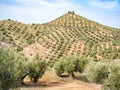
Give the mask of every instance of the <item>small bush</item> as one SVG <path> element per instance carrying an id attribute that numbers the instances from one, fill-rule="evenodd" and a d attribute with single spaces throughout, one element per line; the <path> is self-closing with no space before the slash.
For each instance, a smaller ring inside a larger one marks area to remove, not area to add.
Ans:
<path id="1" fill-rule="evenodd" d="M 109 67 L 109 74 L 108 78 L 107 78 L 102 86 L 102 89 L 105 90 L 120 90 L 120 63 L 111 63 Z"/>
<path id="2" fill-rule="evenodd" d="M 104 81 L 108 76 L 109 71 L 108 73 L 107 63 L 103 62 L 93 62 L 89 63 L 85 70 L 86 75 L 87 79 L 91 82 L 98 83 L 100 84 L 104 82 Z"/>
<path id="3" fill-rule="evenodd" d="M 28 69 L 28 73 L 32 82 L 36 83 L 37 82 L 39 78 L 41 78 L 44 73 L 46 69 L 46 64 L 44 60 L 43 62 L 38 54 L 36 55 L 35 55 L 31 62 L 29 64 Z"/>

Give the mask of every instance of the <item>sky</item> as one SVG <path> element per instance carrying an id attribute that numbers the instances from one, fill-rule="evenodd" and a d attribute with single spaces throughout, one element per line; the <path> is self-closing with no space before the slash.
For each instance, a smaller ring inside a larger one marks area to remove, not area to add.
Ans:
<path id="1" fill-rule="evenodd" d="M 120 28 L 120 0 L 0 0 L 0 20 L 7 19 L 11 18 L 10 19 L 18 21 L 25 23 L 45 23 L 55 19 L 58 17 L 63 15 L 69 11 L 73 11 L 77 14 L 79 15 L 95 21 L 105 25 L 114 27 L 119 28 Z"/>

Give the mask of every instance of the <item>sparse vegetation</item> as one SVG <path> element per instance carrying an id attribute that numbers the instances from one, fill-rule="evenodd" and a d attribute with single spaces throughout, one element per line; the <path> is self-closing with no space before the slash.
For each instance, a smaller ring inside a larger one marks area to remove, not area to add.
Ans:
<path id="1" fill-rule="evenodd" d="M 6 20 L 0 21 L 0 40 L 4 42 L 9 43 L 15 46 L 20 47 L 18 50 L 19 51 L 23 50 L 23 46 L 24 47 L 37 42 L 46 48 L 52 51 L 52 52 L 49 57 L 45 57 L 46 60 L 50 60 L 52 59 L 53 61 L 58 60 L 63 57 L 67 55 L 72 55 L 76 56 L 78 55 L 83 56 L 90 57 L 90 59 L 103 59 L 101 58 L 114 59 L 119 58 L 120 48 L 120 42 L 119 44 L 120 38 L 119 39 L 120 34 L 119 29 L 113 28 L 108 27 L 95 22 L 87 19 L 81 16 L 75 14 L 75 12 L 69 12 L 64 15 L 48 23 L 44 24 L 34 24 L 34 23 L 30 25 L 24 24 L 16 21 L 10 20 L 11 21 Z"/>

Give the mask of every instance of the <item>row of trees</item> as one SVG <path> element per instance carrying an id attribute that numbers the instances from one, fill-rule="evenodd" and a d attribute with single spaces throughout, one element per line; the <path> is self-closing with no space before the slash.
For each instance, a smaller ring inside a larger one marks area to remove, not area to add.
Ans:
<path id="1" fill-rule="evenodd" d="M 36 57 L 35 55 L 32 60 L 29 60 L 17 52 L 12 49 L 0 49 L 0 90 L 8 90 L 12 88 L 17 88 L 21 85 L 25 83 L 23 81 L 26 76 L 29 75 L 29 76 L 31 80 L 31 81 L 36 82 L 37 82 L 40 77 L 42 77 L 43 73 L 44 74 L 46 67 L 46 62 L 41 60 L 41 59 L 37 53 Z"/>
<path id="2" fill-rule="evenodd" d="M 62 76 L 64 73 L 68 73 L 69 75 L 70 76 L 75 77 L 74 72 L 76 72 L 83 73 L 89 82 L 100 84 L 102 84 L 102 90 L 119 90 L 120 88 L 120 63 L 118 59 L 117 61 L 111 60 L 113 61 L 105 59 L 98 62 L 92 61 L 90 61 L 88 62 L 87 58 L 83 57 L 79 57 L 69 56 L 71 57 L 66 57 L 61 60 L 55 64 L 54 68 L 55 68 L 56 73 L 58 76 Z"/>
<path id="3" fill-rule="evenodd" d="M 60 76 L 65 75 L 63 74 L 67 73 L 67 75 L 72 77 L 73 78 L 75 77 L 75 73 L 74 72 L 84 73 L 89 82 L 98 83 L 102 84 L 102 89 L 105 90 L 118 90 L 120 87 L 120 64 L 113 61 L 108 61 L 92 62 L 88 61 L 86 57 L 82 57 L 69 56 L 62 58 L 62 59 L 54 64 L 54 69 L 57 75 Z M 42 76 L 45 72 L 46 68 L 48 64 L 40 58 L 38 54 L 34 56 L 31 60 L 29 60 L 17 52 L 11 49 L 0 49 L 0 90 L 8 90 L 12 88 L 17 88 L 24 83 L 23 80 L 28 74 L 32 82 L 36 83 Z"/>

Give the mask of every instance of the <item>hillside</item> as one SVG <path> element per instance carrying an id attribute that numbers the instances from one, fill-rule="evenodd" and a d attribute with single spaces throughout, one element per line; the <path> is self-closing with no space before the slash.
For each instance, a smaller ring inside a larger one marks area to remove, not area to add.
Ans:
<path id="1" fill-rule="evenodd" d="M 47 60 L 51 63 L 67 55 L 82 55 L 86 56 L 91 59 L 98 59 L 98 60 L 102 58 L 115 59 L 120 58 L 120 29 L 109 27 L 98 23 L 91 20 L 85 18 L 74 13 L 75 12 L 69 12 L 62 16 L 61 16 L 54 20 L 50 22 L 42 24 L 31 24 L 33 25 L 26 24 L 19 22 L 11 20 L 6 20 L 0 21 L 0 41 L 7 43 L 9 43 L 21 49 L 18 51 L 22 51 L 21 47 L 24 50 L 20 53 L 23 53 L 25 56 L 30 57 L 37 53 L 39 53 L 42 57 L 43 59 Z"/>

